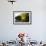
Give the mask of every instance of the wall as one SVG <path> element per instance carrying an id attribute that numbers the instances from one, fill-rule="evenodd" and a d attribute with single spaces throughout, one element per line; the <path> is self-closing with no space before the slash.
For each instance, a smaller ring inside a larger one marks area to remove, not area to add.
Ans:
<path id="1" fill-rule="evenodd" d="M 45 9 L 42 10 L 43 5 L 42 7 L 42 5 L 43 1 L 41 0 L 16 0 L 16 4 L 15 2 L 13 5 L 9 2 L 6 0 L 0 0 L 0 40 L 12 40 L 10 39 L 15 40 L 15 38 L 16 38 L 18 33 L 20 32 L 24 32 L 30 34 L 32 39 L 39 41 L 42 40 L 46 40 L 46 38 L 44 38 L 46 34 L 45 31 L 46 33 L 45 29 L 46 30 L 45 26 L 46 28 L 46 20 L 45 22 L 46 18 L 45 13 L 44 12 L 46 11 L 42 11 Z M 13 25 L 13 11 L 19 11 L 22 10 L 20 11 L 25 10 L 23 11 L 28 10 L 30 11 L 31 9 L 32 13 L 32 25 Z"/>

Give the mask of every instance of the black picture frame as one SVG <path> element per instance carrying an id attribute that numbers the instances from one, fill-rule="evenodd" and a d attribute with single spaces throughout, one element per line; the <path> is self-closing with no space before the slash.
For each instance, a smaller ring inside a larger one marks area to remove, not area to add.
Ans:
<path id="1" fill-rule="evenodd" d="M 16 25 L 32 25 L 32 11 L 13 11 L 13 24 Z M 16 14 L 18 14 L 19 13 L 29 13 L 29 22 L 16 22 L 15 19 Z"/>

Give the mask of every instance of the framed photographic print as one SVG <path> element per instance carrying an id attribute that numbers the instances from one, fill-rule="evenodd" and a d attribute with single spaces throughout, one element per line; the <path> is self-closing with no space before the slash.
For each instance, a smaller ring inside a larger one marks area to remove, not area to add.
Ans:
<path id="1" fill-rule="evenodd" d="M 13 11 L 13 24 L 18 25 L 25 25 L 32 24 L 32 11 Z"/>

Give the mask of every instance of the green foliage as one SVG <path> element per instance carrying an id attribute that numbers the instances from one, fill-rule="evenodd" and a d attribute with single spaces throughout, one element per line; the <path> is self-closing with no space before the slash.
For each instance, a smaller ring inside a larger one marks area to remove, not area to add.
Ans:
<path id="1" fill-rule="evenodd" d="M 21 13 L 21 14 L 16 17 L 15 16 L 16 22 L 29 22 L 29 13 Z"/>

